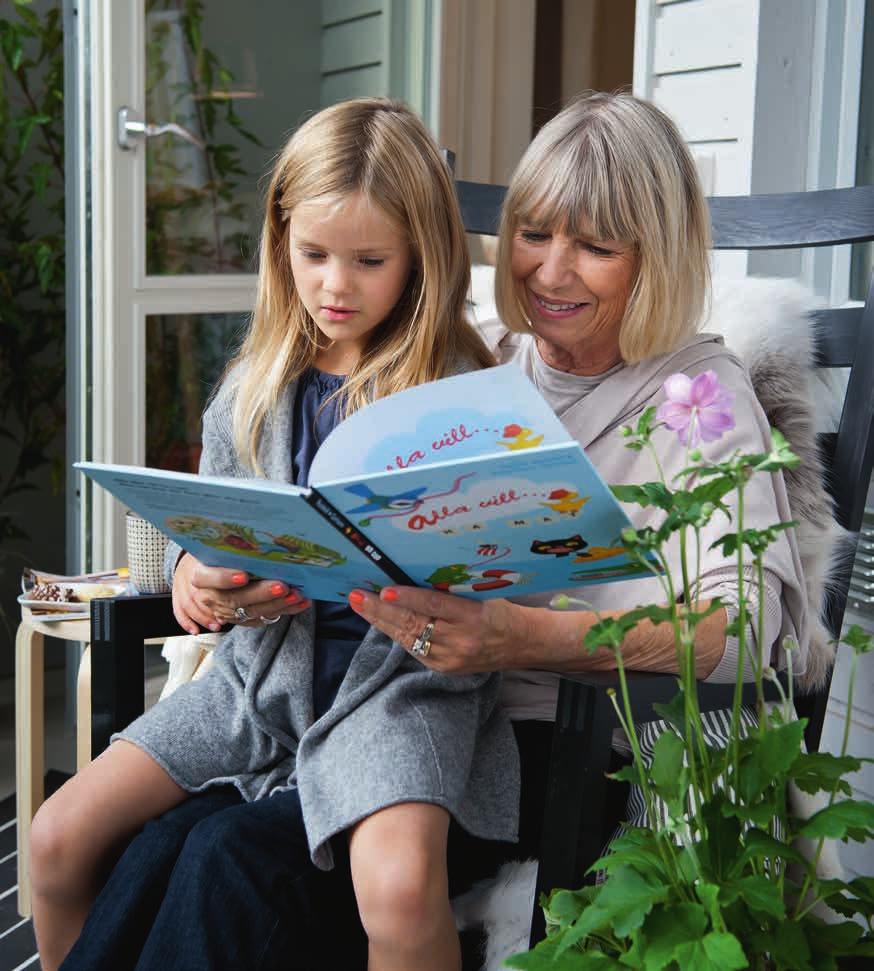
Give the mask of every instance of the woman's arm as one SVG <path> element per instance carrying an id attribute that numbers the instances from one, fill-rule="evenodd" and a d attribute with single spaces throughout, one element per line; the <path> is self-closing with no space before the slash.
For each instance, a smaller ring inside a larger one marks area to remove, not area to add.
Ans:
<path id="1" fill-rule="evenodd" d="M 588 611 L 561 611 L 512 603 L 502 599 L 477 602 L 449 594 L 406 587 L 385 588 L 380 595 L 356 590 L 349 601 L 358 614 L 409 650 L 428 622 L 432 622 L 431 649 L 423 663 L 441 673 L 473 673 L 502 670 L 538 669 L 559 672 L 608 671 L 617 668 L 612 652 L 602 648 L 590 655 L 582 649 L 583 638 L 599 617 Z M 644 621 L 627 635 L 622 654 L 628 670 L 678 673 L 673 629 L 667 624 L 656 626 Z M 707 677 L 721 660 L 725 646 L 726 610 L 720 608 L 704 620 L 696 629 L 696 667 L 699 678 Z M 601 618 L 620 616 L 621 611 L 602 611 Z"/>

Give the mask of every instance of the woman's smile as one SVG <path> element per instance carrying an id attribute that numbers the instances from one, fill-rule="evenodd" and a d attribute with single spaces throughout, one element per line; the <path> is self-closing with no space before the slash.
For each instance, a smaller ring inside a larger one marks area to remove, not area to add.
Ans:
<path id="1" fill-rule="evenodd" d="M 572 316 L 589 304 L 585 301 L 575 302 L 548 297 L 529 289 L 530 294 L 533 302 L 542 315 L 556 319 Z"/>

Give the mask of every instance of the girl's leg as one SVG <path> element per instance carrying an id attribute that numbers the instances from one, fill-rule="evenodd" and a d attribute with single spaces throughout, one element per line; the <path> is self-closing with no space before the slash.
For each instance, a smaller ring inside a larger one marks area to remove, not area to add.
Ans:
<path id="1" fill-rule="evenodd" d="M 55 971 L 78 936 L 90 908 L 122 850 L 144 823 L 184 800 L 188 795 L 151 757 L 131 743 L 118 741 L 72 778 L 39 808 L 32 824 L 30 854 L 30 870 L 33 898 L 33 920 L 43 971 Z"/>
<path id="2" fill-rule="evenodd" d="M 362 922 L 369 939 L 369 971 L 461 971 L 460 945 L 453 914 L 449 904 L 446 852 L 450 816 L 445 809 L 428 803 L 404 803 L 380 811 L 358 824 L 350 834 L 350 857 L 353 881 Z"/>

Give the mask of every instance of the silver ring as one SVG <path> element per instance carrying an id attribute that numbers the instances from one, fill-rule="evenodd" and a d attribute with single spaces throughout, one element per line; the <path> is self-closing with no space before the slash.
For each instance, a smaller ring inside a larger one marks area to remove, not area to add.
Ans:
<path id="1" fill-rule="evenodd" d="M 414 642 L 411 648 L 411 653 L 418 658 L 425 658 L 429 653 L 432 645 L 430 639 L 434 626 L 434 622 L 428 622 L 425 627 L 422 633 Z"/>
<path id="2" fill-rule="evenodd" d="M 269 618 L 262 615 L 259 619 L 263 624 L 267 625 L 271 625 L 279 621 L 282 615 L 281 614 L 271 618 Z"/>
<path id="3" fill-rule="evenodd" d="M 249 614 L 248 614 L 244 607 L 238 606 L 234 611 L 234 617 L 236 621 L 241 623 L 250 621 L 254 618 Z"/>

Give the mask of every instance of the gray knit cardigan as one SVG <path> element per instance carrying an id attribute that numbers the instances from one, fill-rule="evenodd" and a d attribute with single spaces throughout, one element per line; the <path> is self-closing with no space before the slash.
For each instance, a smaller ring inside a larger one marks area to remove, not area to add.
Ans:
<path id="1" fill-rule="evenodd" d="M 469 832 L 485 838 L 513 841 L 518 837 L 519 761 L 511 725 L 498 704 L 499 674 L 443 675 L 431 671 L 377 629 L 370 629 L 356 652 L 332 708 L 315 722 L 312 703 L 314 614 L 309 610 L 263 629 L 236 628 L 222 639 L 212 669 L 201 679 L 185 684 L 118 734 L 146 751 L 184 788 L 193 793 L 221 783 L 233 783 L 247 800 L 266 797 L 276 790 L 298 787 L 313 861 L 324 870 L 333 866 L 330 839 L 379 809 L 410 800 L 442 805 Z M 201 474 L 252 477 L 239 461 L 232 439 L 233 383 L 227 384 L 205 412 Z M 270 479 L 292 481 L 292 417 L 296 385 L 290 385 L 267 426 L 259 448 L 259 461 Z M 181 550 L 171 545 L 166 563 L 174 565 Z"/>

